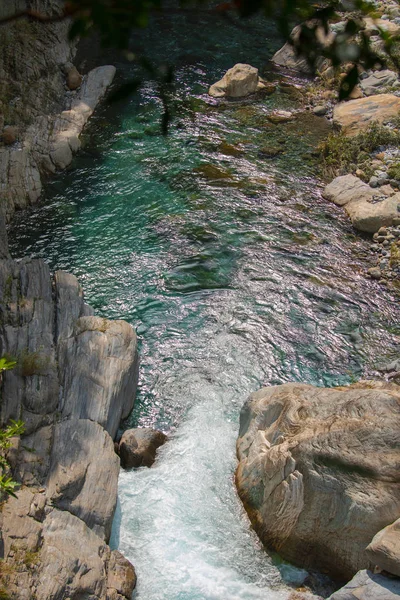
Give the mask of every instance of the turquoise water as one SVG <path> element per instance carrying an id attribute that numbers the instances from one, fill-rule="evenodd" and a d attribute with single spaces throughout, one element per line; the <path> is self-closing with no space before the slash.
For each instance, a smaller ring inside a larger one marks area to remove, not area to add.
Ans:
<path id="1" fill-rule="evenodd" d="M 377 362 L 399 351 L 398 307 L 394 297 L 363 277 L 369 242 L 354 233 L 340 210 L 322 200 L 318 164 L 311 151 L 327 132 L 325 121 L 302 111 L 295 90 L 282 86 L 274 95 L 253 101 L 216 105 L 205 96 L 206 88 L 236 62 L 245 61 L 262 68 L 279 44 L 270 27 L 261 22 L 240 28 L 213 18 L 173 17 L 159 20 L 133 41 L 136 49 L 143 47 L 155 62 L 167 59 L 176 64 L 175 115 L 167 138 L 160 134 L 161 107 L 155 83 L 147 80 L 138 96 L 100 110 L 83 136 L 83 149 L 70 169 L 48 185 L 43 205 L 16 218 L 10 233 L 11 252 L 17 257 L 28 253 L 45 258 L 54 269 L 65 269 L 77 274 L 89 301 L 103 316 L 126 319 L 137 328 L 141 351 L 140 385 L 135 409 L 126 426 L 157 426 L 171 435 L 154 468 L 121 473 L 119 503 L 112 540 L 136 565 L 139 580 L 136 597 L 142 600 L 272 600 L 289 597 L 281 576 L 296 573 L 273 563 L 261 547 L 235 494 L 233 479 L 239 410 L 248 394 L 261 386 L 295 380 L 326 386 L 344 384 L 374 372 Z M 295 121 L 276 126 L 265 117 L 275 107 L 299 111 Z M 125 62 L 118 65 L 121 81 L 133 74 L 134 68 Z"/>

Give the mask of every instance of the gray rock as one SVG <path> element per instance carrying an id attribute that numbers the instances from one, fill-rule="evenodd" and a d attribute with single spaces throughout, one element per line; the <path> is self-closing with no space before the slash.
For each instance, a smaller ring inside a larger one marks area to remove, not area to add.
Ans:
<path id="1" fill-rule="evenodd" d="M 240 430 L 237 448 L 239 462 L 236 477 L 239 494 L 260 537 L 266 546 L 277 551 L 285 559 L 303 568 L 321 570 L 336 578 L 348 579 L 361 569 L 370 566 L 365 549 L 375 534 L 396 519 L 400 513 L 400 499 L 398 493 L 400 450 L 398 442 L 400 386 L 380 382 L 366 381 L 344 388 L 325 389 L 301 384 L 288 384 L 266 388 L 252 394 L 242 410 Z"/>
<path id="2" fill-rule="evenodd" d="M 366 553 L 372 564 L 376 565 L 381 569 L 397 576 L 400 577 L 400 518 L 393 523 L 377 533 L 367 548 Z"/>
<path id="3" fill-rule="evenodd" d="M 53 505 L 78 517 L 92 530 L 105 541 L 109 539 L 117 498 L 117 485 L 119 469 L 119 460 L 114 451 L 114 444 L 108 433 L 98 424 L 92 421 L 73 418 L 55 425 L 53 446 L 50 469 L 46 484 L 47 489 L 46 493 Z"/>
<path id="4" fill-rule="evenodd" d="M 371 571 L 363 570 L 356 574 L 354 578 L 344 587 L 329 597 L 328 600 L 398 600 L 400 593 L 400 581 L 395 579 L 391 579 L 380 574 L 373 574 Z"/>
<path id="5" fill-rule="evenodd" d="M 396 73 L 392 71 L 388 70 L 383 70 L 379 71 L 375 71 L 368 77 L 362 80 L 360 84 L 363 91 L 366 96 L 371 96 L 379 92 L 382 87 L 393 85 L 397 81 L 398 77 Z"/>
<path id="6" fill-rule="evenodd" d="M 150 467 L 155 461 L 157 449 L 167 441 L 167 436 L 160 431 L 149 428 L 138 428 L 125 431 L 121 439 L 119 446 L 119 451 L 123 468 L 135 468 L 143 466 Z"/>
<path id="7" fill-rule="evenodd" d="M 63 272 L 57 272 L 53 282 L 47 265 L 41 260 L 24 260 L 18 263 L 4 258 L 0 263 L 0 352 L 19 357 L 18 367 L 2 375 L 0 426 L 12 418 L 22 418 L 27 424 L 27 435 L 10 449 L 9 456 L 16 479 L 24 485 L 15 498 L 8 498 L 0 515 L 0 524 L 6 569 L 6 581 L 2 581 L 11 597 L 28 600 L 34 596 L 44 600 L 72 597 L 124 600 L 121 591 L 133 587 L 132 568 L 111 553 L 105 542 L 109 538 L 116 501 L 119 464 L 112 439 L 106 428 L 114 435 L 120 418 L 127 416 L 132 407 L 137 377 L 136 336 L 131 327 L 122 321 L 113 322 L 88 315 L 94 311 L 85 304 L 82 291 L 75 277 Z M 112 587 L 108 588 L 107 573 L 113 573 Z"/>
<path id="8" fill-rule="evenodd" d="M 310 67 L 306 59 L 302 56 L 298 56 L 294 48 L 290 43 L 286 43 L 282 48 L 275 53 L 271 60 L 276 66 L 304 73 L 310 73 L 311 71 Z M 331 30 L 327 35 L 324 29 L 321 26 L 317 31 L 317 38 L 320 43 L 325 46 L 329 45 L 333 40 L 336 34 Z M 300 27 L 298 26 L 293 29 L 291 35 L 294 40 L 300 35 Z M 317 60 L 316 68 L 320 70 L 322 69 L 325 63 L 325 59 L 321 58 Z"/>
<path id="9" fill-rule="evenodd" d="M 57 598 L 93 598 L 106 599 L 107 583 L 106 567 L 110 551 L 104 542 L 79 519 L 66 511 L 53 510 L 47 517 L 44 523 L 42 532 L 43 544 L 40 555 L 41 568 L 36 590 L 36 597 L 42 600 L 53 600 Z"/>
<path id="10" fill-rule="evenodd" d="M 109 321 L 101 317 L 88 316 L 79 318 L 75 323 L 72 336 L 60 342 L 58 354 L 58 362 L 63 365 L 61 380 L 64 391 L 64 398 L 61 408 L 63 417 L 75 417 L 94 420 L 104 427 L 114 439 L 121 419 L 126 418 L 132 409 L 136 392 L 138 363 L 136 335 L 131 326 L 123 321 Z"/>

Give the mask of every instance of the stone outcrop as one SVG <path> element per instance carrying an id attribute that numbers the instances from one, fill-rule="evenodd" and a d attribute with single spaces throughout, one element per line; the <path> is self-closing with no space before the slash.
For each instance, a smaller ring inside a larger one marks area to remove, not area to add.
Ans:
<path id="1" fill-rule="evenodd" d="M 366 550 L 368 557 L 372 564 L 376 565 L 381 569 L 399 577 L 400 577 L 400 518 L 393 523 L 377 533 L 369 545 Z"/>
<path id="2" fill-rule="evenodd" d="M 125 431 L 123 434 L 119 444 L 119 452 L 121 460 L 121 464 L 123 468 L 137 468 L 142 466 L 151 467 L 155 461 L 158 448 L 164 444 L 167 440 L 167 436 L 163 432 L 149 428 L 137 428 Z"/>
<path id="3" fill-rule="evenodd" d="M 8 457 L 15 479 L 23 485 L 16 497 L 6 500 L 0 515 L 3 568 L 0 583 L 10 599 L 29 600 L 34 597 L 43 600 L 59 598 L 90 598 L 94 600 L 130 600 L 135 581 L 134 568 L 118 553 L 111 551 L 107 544 L 116 504 L 119 460 L 115 453 L 113 439 L 120 420 L 132 410 L 137 380 L 137 347 L 135 332 L 127 323 L 95 317 L 91 308 L 85 303 L 81 289 L 75 277 L 60 271 L 51 278 L 48 266 L 41 260 L 23 260 L 19 263 L 4 258 L 0 263 L 0 355 L 9 354 L 18 359 L 17 367 L 2 374 L 0 424 L 6 424 L 10 418 L 21 418 L 26 424 L 27 431 L 19 444 L 13 446 Z"/>
<path id="4" fill-rule="evenodd" d="M 379 574 L 373 574 L 371 571 L 363 570 L 356 574 L 354 578 L 345 586 L 329 597 L 328 600 L 398 600 L 400 593 L 400 580 L 391 579 Z"/>
<path id="5" fill-rule="evenodd" d="M 354 175 L 349 174 L 335 178 L 331 183 L 327 185 L 323 193 L 324 197 L 339 206 L 343 206 L 353 225 L 358 230 L 370 233 L 375 233 L 382 227 L 391 226 L 400 216 L 400 192 L 396 193 L 392 190 L 393 194 L 388 196 L 380 190 L 376 189 L 365 183 Z"/>
<path id="6" fill-rule="evenodd" d="M 366 96 L 371 96 L 378 93 L 383 87 L 390 86 L 394 84 L 398 81 L 398 77 L 396 73 L 390 70 L 385 69 L 387 70 L 375 71 L 367 77 L 361 80 L 360 85 L 362 90 Z"/>
<path id="7" fill-rule="evenodd" d="M 400 448 L 398 435 L 400 424 L 400 387 L 394 384 L 366 381 L 344 388 L 324 389 L 302 384 L 288 384 L 263 389 L 251 396 L 242 411 L 240 432 L 237 447 L 239 462 L 236 478 L 238 490 L 255 528 L 265 545 L 279 552 L 282 557 L 300 566 L 322 570 L 339 579 L 349 579 L 359 570 L 370 566 L 366 548 L 376 533 L 400 517 L 399 480 Z"/>
<path id="8" fill-rule="evenodd" d="M 393 94 L 380 94 L 376 95 L 340 103 L 334 107 L 333 114 L 333 124 L 348 136 L 353 136 L 368 128 L 372 123 L 376 122 L 382 124 L 387 123 L 400 115 L 400 98 Z"/>
<path id="9" fill-rule="evenodd" d="M 222 98 L 226 97 L 235 98 L 244 97 L 263 89 L 265 87 L 258 74 L 258 69 L 247 64 L 238 63 L 235 66 L 228 70 L 221 80 L 211 86 L 209 90 L 209 95 L 216 98 Z"/>
<path id="10" fill-rule="evenodd" d="M 81 146 L 78 137 L 94 108 L 112 81 L 115 71 L 115 67 L 101 67 L 92 71 L 82 79 L 71 63 L 75 50 L 68 40 L 69 20 L 45 24 L 21 19 L 0 28 L 0 122 L 0 198 L 2 209 L 9 219 L 15 210 L 36 202 L 41 194 L 43 178 L 59 169 L 65 168 L 72 160 L 72 154 Z M 36 0 L 29 5 L 43 14 L 57 14 L 64 6 L 63 0 Z M 11 14 L 26 7 L 26 3 L 18 0 L 11 0 L 0 5 L 0 16 Z"/>

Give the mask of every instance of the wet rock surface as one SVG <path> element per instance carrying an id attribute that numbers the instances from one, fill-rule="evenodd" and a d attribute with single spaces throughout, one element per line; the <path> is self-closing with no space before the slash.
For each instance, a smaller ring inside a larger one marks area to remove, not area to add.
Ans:
<path id="1" fill-rule="evenodd" d="M 122 467 L 127 469 L 131 468 L 135 468 L 143 466 L 150 467 L 155 461 L 158 448 L 164 444 L 167 440 L 167 436 L 163 432 L 149 428 L 137 428 L 125 431 L 121 439 L 119 446 L 119 451 Z"/>
<path id="2" fill-rule="evenodd" d="M 274 549 L 286 559 L 306 568 L 315 567 L 339 579 L 349 579 L 359 570 L 370 566 L 366 548 L 376 533 L 400 516 L 400 502 L 398 491 L 400 448 L 398 444 L 400 389 L 398 385 L 366 381 L 345 388 L 323 389 L 301 384 L 290 384 L 262 389 L 250 397 L 241 414 L 241 427 L 237 446 L 239 462 L 236 477 L 238 490 L 256 530 L 267 547 Z"/>

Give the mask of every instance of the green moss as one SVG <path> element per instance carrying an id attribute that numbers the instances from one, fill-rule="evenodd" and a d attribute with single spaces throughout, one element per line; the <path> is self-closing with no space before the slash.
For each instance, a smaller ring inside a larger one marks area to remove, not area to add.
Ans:
<path id="1" fill-rule="evenodd" d="M 391 179 L 393 179 L 400 180 L 400 163 L 397 163 L 393 165 L 388 169 L 388 174 Z"/>
<path id="2" fill-rule="evenodd" d="M 23 351 L 20 355 L 18 359 L 18 363 L 21 375 L 24 377 L 28 377 L 28 376 L 44 374 L 48 366 L 50 361 L 49 357 L 44 355 L 38 351 L 33 352 Z"/>
<path id="3" fill-rule="evenodd" d="M 217 166 L 209 163 L 205 163 L 194 169 L 194 172 L 209 180 L 232 179 L 232 174 L 230 170 L 224 170 Z"/>
<path id="4" fill-rule="evenodd" d="M 400 266 L 400 245 L 397 244 L 399 243 L 393 243 L 391 246 L 389 263 L 391 268 L 394 268 Z"/>
<path id="5" fill-rule="evenodd" d="M 218 149 L 221 153 L 226 155 L 235 157 L 239 157 L 243 155 L 243 150 L 242 150 L 236 146 L 227 142 L 221 142 L 221 143 L 218 148 Z"/>

